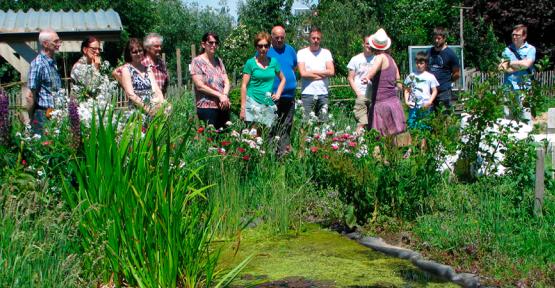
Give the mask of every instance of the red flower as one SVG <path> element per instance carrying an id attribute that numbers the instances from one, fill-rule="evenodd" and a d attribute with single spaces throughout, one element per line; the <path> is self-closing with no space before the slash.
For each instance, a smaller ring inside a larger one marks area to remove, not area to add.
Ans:
<path id="1" fill-rule="evenodd" d="M 222 155 L 226 155 L 226 154 L 225 150 L 224 150 L 220 148 L 218 148 L 218 154 Z"/>
<path id="2" fill-rule="evenodd" d="M 315 134 L 314 137 L 314 139 L 318 140 L 319 138 L 320 140 L 320 134 Z"/>
<path id="3" fill-rule="evenodd" d="M 326 133 L 329 137 L 330 136 L 334 134 L 334 132 L 330 130 L 331 131 L 327 131 Z"/>
<path id="4" fill-rule="evenodd" d="M 245 155 L 241 158 L 245 161 L 246 161 L 250 160 L 250 156 L 249 155 Z"/>
<path id="5" fill-rule="evenodd" d="M 229 141 L 222 141 L 221 144 L 222 147 L 225 147 L 230 145 L 232 143 Z"/>
<path id="6" fill-rule="evenodd" d="M 238 152 L 243 153 L 247 150 L 243 149 L 245 148 L 239 147 L 237 149 Z"/>
<path id="7" fill-rule="evenodd" d="M 320 148 L 314 146 L 310 148 L 310 150 L 312 153 L 316 153 L 319 149 Z"/>
<path id="8" fill-rule="evenodd" d="M 348 145 L 351 147 L 354 147 L 352 148 L 356 147 L 357 143 L 353 141 L 349 141 Z"/>
<path id="9" fill-rule="evenodd" d="M 207 142 L 211 142 L 214 140 L 210 137 L 208 137 L 207 140 Z"/>
<path id="10" fill-rule="evenodd" d="M 43 146 L 47 146 L 51 144 L 51 141 L 45 141 L 41 143 Z"/>
<path id="11" fill-rule="evenodd" d="M 333 137 L 332 141 L 337 142 L 341 140 L 337 137 Z"/>
<path id="12" fill-rule="evenodd" d="M 347 133 L 346 133 L 341 136 L 345 139 L 349 139 L 351 136 Z"/>
<path id="13" fill-rule="evenodd" d="M 144 125 L 141 130 L 142 130 L 142 133 L 146 133 L 146 128 Z"/>
<path id="14" fill-rule="evenodd" d="M 323 155 L 322 157 L 325 159 L 329 159 L 330 158 L 329 155 Z"/>
<path id="15" fill-rule="evenodd" d="M 27 161 L 24 159 L 22 159 L 21 163 L 24 167 L 25 166 L 27 165 Z"/>
<path id="16" fill-rule="evenodd" d="M 205 129 L 204 127 L 200 127 L 197 129 L 197 133 L 199 133 L 200 134 L 201 132 L 202 134 Z"/>

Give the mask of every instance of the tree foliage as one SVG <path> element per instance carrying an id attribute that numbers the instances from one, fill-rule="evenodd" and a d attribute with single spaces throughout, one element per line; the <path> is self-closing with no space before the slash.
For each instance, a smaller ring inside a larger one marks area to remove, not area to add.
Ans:
<path id="1" fill-rule="evenodd" d="M 291 11 L 293 3 L 293 0 L 246 0 L 246 2 L 241 2 L 238 9 L 238 22 L 246 26 L 252 34 L 261 31 L 270 31 L 273 26 L 278 24 L 285 25 L 291 19 Z"/>
<path id="2" fill-rule="evenodd" d="M 492 0 L 488 1 L 484 0 L 475 1 L 465 0 L 464 4 L 473 8 L 467 14 L 469 19 L 483 18 L 485 22 L 492 25 L 496 35 L 508 45 L 511 41 L 511 36 L 512 28 L 517 24 L 524 24 L 528 26 L 528 34 L 527 41 L 536 47 L 540 55 L 549 56 L 553 61 L 555 58 L 555 38 L 553 38 L 555 30 L 555 1 L 551 0 L 521 1 L 523 0 Z"/>

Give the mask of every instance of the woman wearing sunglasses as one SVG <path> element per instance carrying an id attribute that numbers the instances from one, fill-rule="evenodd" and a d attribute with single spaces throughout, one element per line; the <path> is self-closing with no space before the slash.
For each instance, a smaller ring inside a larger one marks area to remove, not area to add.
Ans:
<path id="1" fill-rule="evenodd" d="M 212 125 L 217 129 L 224 128 L 226 123 L 230 118 L 230 102 L 228 96 L 230 88 L 230 84 L 225 67 L 221 59 L 215 55 L 219 44 L 219 37 L 214 33 L 208 32 L 203 35 L 201 43 L 202 53 L 193 59 L 191 65 L 191 72 L 194 85 L 194 89 L 196 101 L 197 117 L 202 121 Z"/>
<path id="2" fill-rule="evenodd" d="M 163 103 L 164 101 L 163 95 L 155 79 L 150 67 L 144 66 L 141 62 L 143 57 L 144 51 L 142 43 L 136 38 L 130 38 L 128 43 L 125 48 L 124 53 L 124 59 L 127 63 L 123 66 L 122 73 L 122 79 L 121 83 L 128 99 L 131 105 L 150 116 L 154 116 Z"/>
<path id="3" fill-rule="evenodd" d="M 257 52 L 255 56 L 247 61 L 244 66 L 242 83 L 241 88 L 241 108 L 240 117 L 248 123 L 259 123 L 268 127 L 272 126 L 275 119 L 277 109 L 274 101 L 278 101 L 285 85 L 285 78 L 283 74 L 280 70 L 280 66 L 276 58 L 267 57 L 267 53 L 270 47 L 271 40 L 270 35 L 266 32 L 259 32 L 255 38 L 254 44 Z M 272 93 L 274 80 L 278 76 L 280 83 L 275 94 Z"/>

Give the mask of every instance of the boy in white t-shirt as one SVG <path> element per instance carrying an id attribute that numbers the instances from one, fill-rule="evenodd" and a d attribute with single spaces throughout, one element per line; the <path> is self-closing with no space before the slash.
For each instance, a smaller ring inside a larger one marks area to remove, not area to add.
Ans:
<path id="1" fill-rule="evenodd" d="M 439 84 L 435 76 L 427 71 L 428 55 L 424 52 L 418 52 L 415 58 L 417 72 L 409 74 L 404 82 L 405 86 L 404 96 L 405 102 L 409 107 L 409 115 L 407 125 L 411 128 L 430 128 L 423 125 L 420 121 L 430 113 L 430 109 L 437 94 Z"/>

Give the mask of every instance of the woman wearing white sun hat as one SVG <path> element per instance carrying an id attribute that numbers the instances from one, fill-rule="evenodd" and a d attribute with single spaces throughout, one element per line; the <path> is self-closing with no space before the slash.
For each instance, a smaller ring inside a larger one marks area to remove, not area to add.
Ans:
<path id="1" fill-rule="evenodd" d="M 378 130 L 381 135 L 395 135 L 404 132 L 406 128 L 406 119 L 399 98 L 397 97 L 398 81 L 400 78 L 399 72 L 396 64 L 392 57 L 386 51 L 391 47 L 391 40 L 382 28 L 368 38 L 368 42 L 375 56 L 374 63 L 371 67 L 367 75 L 362 79 L 363 83 L 367 83 L 371 80 L 372 84 L 372 101 L 369 109 L 368 122 L 368 128 Z"/>

